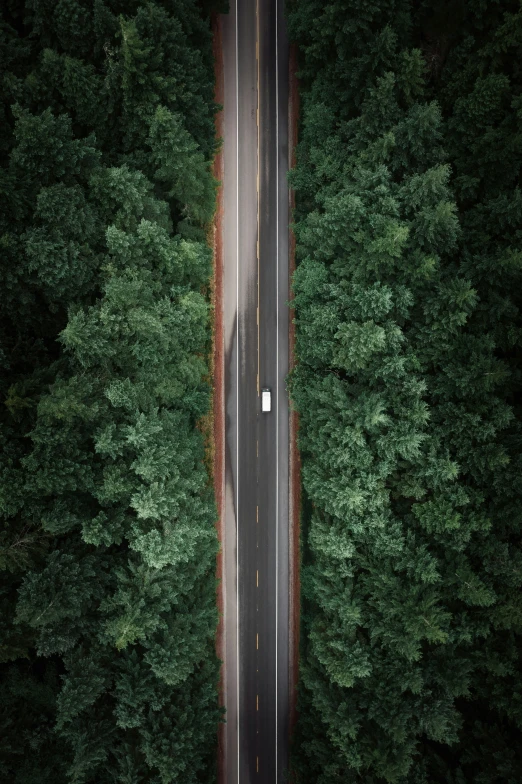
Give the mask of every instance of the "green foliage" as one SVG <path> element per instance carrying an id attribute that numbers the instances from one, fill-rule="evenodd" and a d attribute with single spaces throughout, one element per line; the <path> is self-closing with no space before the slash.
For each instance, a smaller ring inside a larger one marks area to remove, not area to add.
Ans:
<path id="1" fill-rule="evenodd" d="M 184 128 L 181 117 L 159 106 L 152 120 L 148 142 L 152 151 L 152 159 L 157 168 L 154 176 L 157 181 L 165 184 L 169 198 L 177 200 L 184 208 L 184 214 L 190 219 L 203 225 L 208 224 L 213 215 L 215 198 L 215 184 L 208 164 L 198 146 Z"/>
<path id="2" fill-rule="evenodd" d="M 306 505 L 303 523 L 303 623 L 299 717 L 293 765 L 299 782 L 402 782 L 410 784 L 518 781 L 522 778 L 520 692 L 522 550 L 520 546 L 521 378 L 520 152 L 520 11 L 517 4 L 464 4 L 383 0 L 375 3 L 295 0 L 289 3 L 289 31 L 299 47 L 302 111 L 296 169 L 289 174 L 297 199 L 295 222 L 298 267 L 293 281 L 298 365 L 290 379 L 291 396 L 300 416 L 299 438 Z"/>
<path id="3" fill-rule="evenodd" d="M 214 211 L 215 186 L 209 163 L 215 148 L 212 51 L 209 18 L 193 0 L 161 3 L 62 0 L 20 4 L 9 1 L 2 8 L 1 44 L 0 227 L 2 301 L 0 307 L 1 408 L 0 413 L 0 580 L 2 689 L 0 779 L 16 783 L 211 782 L 215 777 L 215 737 L 218 724 L 215 583 L 215 510 L 198 422 L 208 411 L 209 306 L 206 296 L 212 257 L 204 235 Z"/>

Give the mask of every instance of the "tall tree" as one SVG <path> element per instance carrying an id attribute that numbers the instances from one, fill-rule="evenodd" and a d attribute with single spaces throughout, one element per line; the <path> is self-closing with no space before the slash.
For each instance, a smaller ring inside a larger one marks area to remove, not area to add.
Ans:
<path id="1" fill-rule="evenodd" d="M 2 128 L 0 132 L 0 234 L 3 253 L 0 319 L 2 409 L 0 413 L 0 575 L 2 692 L 0 778 L 20 784 L 43 782 L 212 782 L 215 778 L 215 742 L 218 723 L 215 584 L 215 510 L 199 421 L 209 411 L 209 310 L 206 295 L 212 256 L 204 238 L 214 211 L 215 184 L 208 165 L 217 145 L 214 132 L 213 71 L 209 20 L 195 2 L 156 3 L 65 0 L 22 4 L 9 1 L 2 8 Z"/>
<path id="2" fill-rule="evenodd" d="M 518 27 L 513 11 L 468 10 L 460 30 L 447 5 L 428 2 L 331 3 L 297 0 L 290 4 L 290 32 L 299 45 L 303 106 L 297 168 L 290 176 L 298 197 L 295 218 L 298 265 L 294 280 L 298 366 L 291 379 L 292 398 L 299 412 L 305 498 L 303 526 L 303 623 L 300 711 L 294 760 L 298 781 L 411 782 L 517 781 L 522 774 L 518 702 L 520 647 L 520 465 L 519 350 L 520 342 L 517 183 L 520 171 L 515 96 L 507 91 L 505 75 L 483 76 L 511 66 Z M 469 177 L 491 183 L 486 213 L 480 187 L 472 193 Z M 479 40 L 497 59 L 473 60 Z M 436 73 L 429 68 L 433 52 L 446 61 Z M 513 204 L 498 230 L 499 212 Z"/>

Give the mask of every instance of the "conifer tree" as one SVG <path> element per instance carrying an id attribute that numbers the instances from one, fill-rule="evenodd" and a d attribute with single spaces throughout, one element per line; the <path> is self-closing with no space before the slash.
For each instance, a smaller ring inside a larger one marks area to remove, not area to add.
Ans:
<path id="1" fill-rule="evenodd" d="M 522 775 L 518 702 L 520 647 L 520 408 L 518 404 L 520 337 L 517 186 L 520 173 L 516 120 L 520 76 L 514 70 L 519 11 L 514 8 L 470 8 L 454 17 L 448 4 L 425 2 L 334 3 L 295 0 L 289 7 L 290 32 L 298 44 L 303 105 L 296 169 L 290 174 L 297 198 L 295 221 L 298 265 L 294 280 L 298 365 L 290 380 L 292 399 L 300 414 L 300 443 L 305 504 L 303 515 L 303 623 L 300 700 L 294 768 L 300 782 L 479 782 L 517 781 Z"/>
<path id="2" fill-rule="evenodd" d="M 215 184 L 208 165 L 216 146 L 214 130 L 213 69 L 209 20 L 195 2 L 151 3 L 66 0 L 21 4 L 8 1 L 2 6 L 0 172 L 0 216 L 2 301 L 0 307 L 1 412 L 0 488 L 1 722 L 0 779 L 18 784 L 80 782 L 212 782 L 215 778 L 215 742 L 218 723 L 215 584 L 215 511 L 199 422 L 209 409 L 209 311 L 206 293 L 212 258 L 204 237 L 214 209 Z"/>

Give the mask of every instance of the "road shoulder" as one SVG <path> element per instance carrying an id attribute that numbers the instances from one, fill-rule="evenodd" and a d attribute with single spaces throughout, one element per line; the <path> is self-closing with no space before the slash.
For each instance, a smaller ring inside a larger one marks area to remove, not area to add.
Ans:
<path id="1" fill-rule="evenodd" d="M 300 458 L 297 445 L 299 423 L 298 416 L 290 400 L 289 447 L 290 456 L 289 475 L 289 624 L 289 672 L 290 736 L 291 740 L 297 717 L 297 693 L 299 661 L 300 613 L 300 518 L 301 496 Z M 289 67 L 289 159 L 291 168 L 295 166 L 295 149 L 297 141 L 299 110 L 299 88 L 297 76 L 297 48 L 293 43 L 290 48 Z M 289 300 L 293 299 L 291 284 L 295 267 L 295 236 L 289 224 Z M 289 372 L 293 370 L 296 362 L 295 347 L 295 326 L 291 310 L 289 322 Z M 289 195 L 290 225 L 292 220 L 295 203 L 295 193 L 290 187 Z"/>
<path id="2" fill-rule="evenodd" d="M 223 191 L 224 157 L 222 145 L 213 161 L 213 175 L 220 182 L 217 191 L 217 200 L 212 232 L 213 258 L 213 274 L 211 288 L 211 297 L 213 317 L 213 345 L 212 349 L 213 393 L 213 427 L 214 449 L 213 480 L 217 511 L 217 520 L 216 524 L 219 546 L 216 565 L 217 591 L 216 597 L 219 617 L 216 639 L 216 653 L 221 662 L 218 699 L 220 706 L 225 707 L 226 686 L 225 649 L 225 608 L 224 553 L 225 531 L 225 382 L 224 362 L 225 358 L 223 308 L 224 265 L 223 250 L 223 230 L 224 196 Z M 222 23 L 219 15 L 212 14 L 213 47 L 215 76 L 215 101 L 224 106 L 224 77 L 222 43 Z M 218 730 L 218 783 L 225 784 L 225 773 L 226 724 L 220 723 Z M 224 113 L 222 109 L 216 116 L 216 137 L 223 140 L 224 122 Z"/>

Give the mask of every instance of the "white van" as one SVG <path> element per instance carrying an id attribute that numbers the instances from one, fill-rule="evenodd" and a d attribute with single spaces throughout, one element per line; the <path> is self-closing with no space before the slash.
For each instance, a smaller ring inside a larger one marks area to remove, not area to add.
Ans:
<path id="1" fill-rule="evenodd" d="M 271 412 L 271 390 L 268 388 L 262 388 L 261 393 L 261 408 L 262 412 Z"/>

